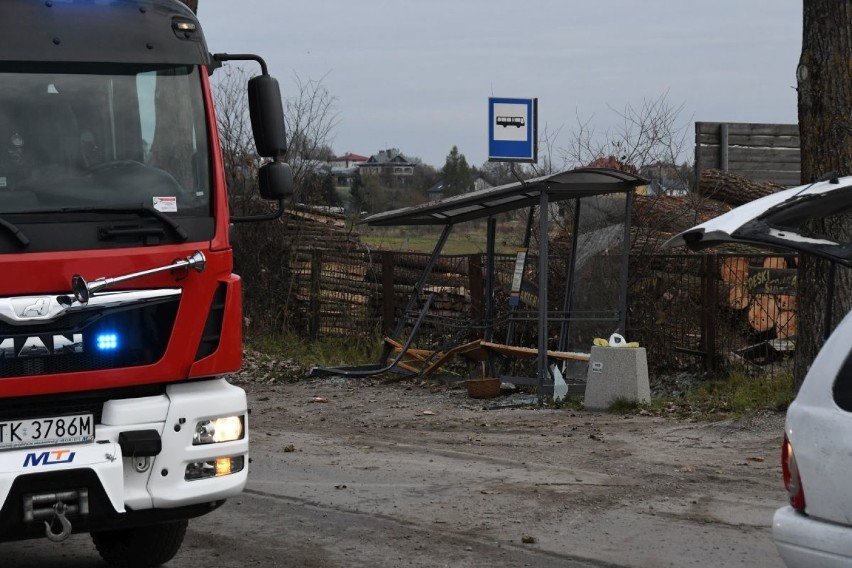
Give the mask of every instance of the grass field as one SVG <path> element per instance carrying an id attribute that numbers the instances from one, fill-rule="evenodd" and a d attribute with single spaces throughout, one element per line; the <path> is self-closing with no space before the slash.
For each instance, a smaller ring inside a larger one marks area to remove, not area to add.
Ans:
<path id="1" fill-rule="evenodd" d="M 397 251 L 432 252 L 440 236 L 442 227 L 400 227 L 378 228 L 359 226 L 358 231 L 362 242 L 375 249 Z M 454 255 L 484 253 L 486 249 L 486 226 L 484 222 L 479 224 L 465 223 L 453 229 L 443 249 L 441 254 Z M 495 246 L 497 254 L 514 254 L 522 245 L 522 228 L 517 228 L 514 223 L 508 223 L 498 226 Z"/>

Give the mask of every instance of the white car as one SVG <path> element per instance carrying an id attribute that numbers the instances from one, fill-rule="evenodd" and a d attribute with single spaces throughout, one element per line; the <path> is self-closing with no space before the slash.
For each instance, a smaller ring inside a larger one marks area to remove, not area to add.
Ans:
<path id="1" fill-rule="evenodd" d="M 781 557 L 789 567 L 852 567 L 852 311 L 835 329 L 815 359 L 795 399 L 788 409 L 782 451 L 783 480 L 789 495 L 790 504 L 777 510 L 773 520 L 773 535 Z M 810 185 L 793 188 L 750 202 L 716 218 L 685 231 L 669 241 L 668 246 L 683 245 L 698 249 L 729 242 L 749 243 L 815 254 L 847 267 L 852 267 L 852 244 L 804 233 L 799 227 L 808 219 L 852 211 L 852 177 L 826 179 Z"/>

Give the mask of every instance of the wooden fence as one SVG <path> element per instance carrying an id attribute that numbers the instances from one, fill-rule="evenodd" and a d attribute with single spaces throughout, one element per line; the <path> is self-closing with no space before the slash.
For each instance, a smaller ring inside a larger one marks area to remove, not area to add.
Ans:
<path id="1" fill-rule="evenodd" d="M 638 341 L 648 349 L 649 369 L 656 373 L 697 371 L 723 375 L 735 365 L 754 372 L 787 365 L 795 343 L 795 255 L 734 254 L 699 254 L 643 255 L 631 258 L 627 339 Z M 295 312 L 300 310 L 310 336 L 376 336 L 393 328 L 428 260 L 427 254 L 382 251 L 374 254 L 316 251 L 299 259 Z M 441 256 L 424 290 L 436 295 L 424 327 L 422 348 L 480 335 L 484 309 L 483 255 Z M 514 255 L 497 255 L 495 293 L 498 325 L 505 320 L 514 265 Z M 519 344 L 536 341 L 534 321 L 526 331 L 520 327 L 515 334 Z M 538 266 L 534 258 L 527 265 Z"/>
<path id="2" fill-rule="evenodd" d="M 717 169 L 743 176 L 757 182 L 771 182 L 786 186 L 795 186 L 800 184 L 800 141 L 798 124 L 774 124 L 695 122 L 695 148 L 696 180 L 700 179 L 701 171 L 707 169 Z"/>
<path id="3" fill-rule="evenodd" d="M 724 374 L 735 368 L 751 372 L 771 372 L 791 366 L 796 334 L 796 254 L 783 255 L 718 253 L 707 254 L 652 255 L 632 263 L 629 333 L 648 349 L 649 367 L 659 372 L 672 372 L 689 369 L 700 369 L 711 374 Z"/>

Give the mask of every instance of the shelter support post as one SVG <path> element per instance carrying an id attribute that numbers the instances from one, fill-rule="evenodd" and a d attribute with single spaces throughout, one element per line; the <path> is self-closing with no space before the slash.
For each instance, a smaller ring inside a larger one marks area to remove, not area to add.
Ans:
<path id="1" fill-rule="evenodd" d="M 495 308 L 494 301 L 494 290 L 495 268 L 494 264 L 496 232 L 496 219 L 490 216 L 487 221 L 486 265 L 486 295 L 485 299 L 486 303 L 486 312 L 485 331 L 484 336 L 486 341 L 492 341 L 493 337 L 494 327 Z"/>
<path id="2" fill-rule="evenodd" d="M 445 225 L 420 278 L 417 282 L 403 314 L 398 320 L 396 325 L 390 337 L 397 340 L 401 335 L 406 322 L 406 316 L 414 310 L 430 275 L 451 232 L 453 224 Z M 386 343 L 383 349 L 380 361 L 385 361 L 389 357 L 393 347 Z"/>
<path id="3" fill-rule="evenodd" d="M 496 218 L 492 216 L 487 218 L 486 267 L 486 317 L 484 333 L 484 339 L 490 343 L 493 339 L 495 313 L 494 296 L 494 290 L 495 268 L 494 264 L 496 233 Z M 487 360 L 487 377 L 495 377 L 494 358 L 493 354 L 489 353 Z"/>
<path id="4" fill-rule="evenodd" d="M 541 401 L 545 393 L 545 381 L 548 375 L 547 360 L 548 301 L 548 245 L 549 197 L 546 191 L 542 191 L 540 195 L 539 212 L 539 265 L 538 316 L 538 385 L 537 394 Z"/>
<path id="5" fill-rule="evenodd" d="M 406 307 L 405 313 L 411 312 L 414 308 L 437 261 L 451 231 L 453 226 L 451 223 L 444 226 L 441 234 L 421 275 L 413 290 L 412 294 Z M 392 334 L 392 338 L 396 339 L 401 334 L 405 321 L 404 317 L 398 320 L 396 327 Z"/>
<path id="6" fill-rule="evenodd" d="M 571 238 L 571 246 L 570 257 L 568 260 L 568 274 L 562 310 L 565 317 L 561 325 L 558 349 L 561 351 L 567 351 L 569 340 L 571 312 L 572 307 L 576 260 L 577 256 L 579 227 L 580 223 L 580 218 L 581 200 L 578 198 L 573 200 L 575 205 Z"/>
<path id="7" fill-rule="evenodd" d="M 400 345 L 396 340 L 385 340 L 387 356 L 377 364 L 354 367 L 341 367 L 329 368 L 315 367 L 310 370 L 309 376 L 313 377 L 334 376 L 342 376 L 350 378 L 372 376 L 392 370 L 398 365 L 402 366 L 401 362 L 407 353 L 419 331 L 422 322 L 429 310 L 435 295 L 431 293 L 425 300 L 415 321 L 409 335 L 404 344 Z M 399 347 L 399 351 L 395 358 L 385 364 L 391 352 L 395 346 Z"/>
<path id="8" fill-rule="evenodd" d="M 634 189 L 631 189 L 626 192 L 625 203 L 625 216 L 622 249 L 622 260 L 620 282 L 619 309 L 619 333 L 626 337 L 627 334 L 626 324 L 627 314 L 628 290 L 629 261 L 630 247 L 630 237 L 631 215 L 634 199 Z"/>

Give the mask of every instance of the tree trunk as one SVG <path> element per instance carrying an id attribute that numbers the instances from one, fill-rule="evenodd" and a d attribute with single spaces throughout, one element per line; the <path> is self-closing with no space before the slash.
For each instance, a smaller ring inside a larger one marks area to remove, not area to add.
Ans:
<path id="1" fill-rule="evenodd" d="M 183 0 L 181 1 L 185 4 L 196 13 L 197 13 L 198 4 L 198 0 Z"/>
<path id="2" fill-rule="evenodd" d="M 852 173 L 852 3 L 848 0 L 803 0 L 803 37 L 801 58 L 797 69 L 799 126 L 801 139 L 801 182 L 809 183 L 829 172 L 845 175 Z M 794 377 L 798 388 L 823 343 L 826 334 L 825 315 L 829 284 L 829 263 L 808 255 L 802 255 L 798 276 L 798 330 Z M 838 266 L 835 279 L 832 317 L 827 330 L 832 329 L 852 305 L 852 272 Z M 815 233 L 849 241 L 852 234 L 852 215 L 839 215 L 813 221 L 808 227 Z"/>

